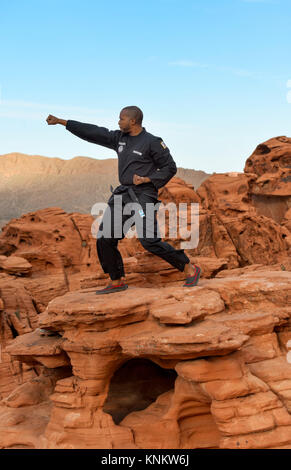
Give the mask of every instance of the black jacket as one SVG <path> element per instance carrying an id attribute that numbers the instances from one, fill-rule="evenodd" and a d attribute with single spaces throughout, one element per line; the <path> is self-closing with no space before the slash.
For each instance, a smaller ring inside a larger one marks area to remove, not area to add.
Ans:
<path id="1" fill-rule="evenodd" d="M 106 128 L 95 125 L 80 122 L 72 120 L 67 121 L 66 129 L 75 135 L 89 142 L 97 144 L 115 150 L 118 155 L 118 162 L 119 180 L 122 185 L 133 185 L 133 175 L 145 176 L 149 177 L 156 190 L 165 185 L 177 172 L 177 167 L 168 149 L 160 137 L 157 137 L 149 133 L 143 128 L 142 132 L 136 136 L 131 136 L 127 133 L 118 130 L 110 131 Z"/>

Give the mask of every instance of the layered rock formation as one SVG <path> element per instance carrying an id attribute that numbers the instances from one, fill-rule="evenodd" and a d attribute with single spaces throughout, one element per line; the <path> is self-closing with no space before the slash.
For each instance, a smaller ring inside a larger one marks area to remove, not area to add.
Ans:
<path id="1" fill-rule="evenodd" d="M 265 270 L 222 279 L 205 279 L 194 289 L 175 286 L 158 289 L 133 287 L 127 292 L 102 298 L 95 295 L 94 288 L 69 292 L 50 301 L 47 308 L 39 317 L 39 325 L 60 332 L 59 336 L 42 336 L 40 330 L 18 336 L 6 349 L 14 361 L 19 360 L 29 366 L 39 368 L 39 375 L 18 387 L 1 402 L 0 417 L 4 416 L 4 423 L 14 423 L 7 429 L 1 418 L 0 437 L 2 446 L 9 447 L 16 445 L 41 448 L 242 448 L 291 446 L 291 419 L 290 414 L 291 368 L 287 355 L 287 344 L 290 339 L 291 272 Z M 30 421 L 31 409 L 38 424 L 37 429 Z"/>
<path id="2" fill-rule="evenodd" d="M 246 174 L 255 174 L 256 178 L 252 182 L 250 186 L 251 197 L 258 212 L 272 218 L 277 222 L 287 224 L 290 231 L 291 207 L 291 138 L 280 136 L 279 137 L 271 139 L 262 144 L 258 145 L 252 155 L 247 159 L 244 170 Z"/>
<path id="3" fill-rule="evenodd" d="M 291 192 L 288 169 L 289 142 L 277 138 L 259 146 L 247 162 L 245 172 L 212 175 L 196 190 L 179 178 L 174 178 L 160 192 L 159 199 L 165 203 L 195 203 L 199 205 L 199 238 L 197 246 L 186 251 L 192 261 L 200 265 L 203 273 L 198 286 L 186 289 L 182 287 L 183 274 L 144 250 L 136 238 L 126 238 L 118 245 L 123 256 L 129 289 L 119 294 L 95 296 L 96 287 L 106 284 L 107 280 L 99 265 L 96 253 L 96 222 L 92 216 L 75 212 L 68 213 L 56 206 L 28 213 L 17 219 L 12 219 L 3 229 L 0 239 L 0 311 L 1 325 L 0 402 L 0 448 L 291 448 L 291 361 L 288 351 L 291 347 L 291 237 L 288 210 L 275 217 L 254 196 L 265 173 L 276 175 L 276 185 L 269 189 L 268 197 L 283 197 L 287 206 Z M 183 232 L 171 240 L 169 226 L 174 221 L 166 214 L 166 240 L 178 248 L 188 237 Z M 190 230 L 190 210 L 186 213 Z M 53 334 L 39 328 L 48 328 Z"/>

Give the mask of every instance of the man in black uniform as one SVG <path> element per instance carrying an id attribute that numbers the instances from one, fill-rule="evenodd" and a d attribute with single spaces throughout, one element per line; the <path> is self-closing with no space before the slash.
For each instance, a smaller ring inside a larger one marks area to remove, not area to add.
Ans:
<path id="1" fill-rule="evenodd" d="M 125 233 L 116 235 L 117 224 L 124 223 L 132 216 L 121 213 L 118 219 L 114 210 L 114 206 L 117 194 L 121 199 L 120 212 L 129 201 L 139 203 L 141 207 L 140 216 L 143 220 L 138 230 L 138 237 L 143 247 L 152 253 L 162 258 L 182 272 L 185 272 L 186 280 L 183 287 L 191 287 L 197 285 L 200 276 L 201 270 L 197 265 L 192 266 L 183 249 L 177 250 L 167 243 L 162 241 L 159 236 L 156 212 L 154 212 L 153 224 L 148 234 L 147 213 L 147 203 L 155 204 L 159 202 L 157 198 L 159 188 L 163 187 L 177 172 L 176 165 L 167 147 L 161 138 L 148 133 L 142 125 L 143 113 L 137 106 L 129 106 L 122 109 L 120 113 L 119 124 L 120 130 L 110 131 L 106 128 L 71 120 L 65 120 L 49 115 L 46 121 L 49 125 L 60 124 L 65 126 L 73 134 L 87 141 L 115 150 L 118 156 L 118 168 L 120 185 L 114 191 L 108 202 L 108 207 L 103 217 L 97 236 L 97 251 L 100 263 L 104 272 L 109 274 L 112 282 L 106 288 L 96 291 L 97 295 L 125 290 L 128 286 L 123 282 L 124 272 L 122 257 L 117 247 L 118 241 L 125 237 Z M 103 236 L 103 225 L 108 214 L 113 234 Z"/>

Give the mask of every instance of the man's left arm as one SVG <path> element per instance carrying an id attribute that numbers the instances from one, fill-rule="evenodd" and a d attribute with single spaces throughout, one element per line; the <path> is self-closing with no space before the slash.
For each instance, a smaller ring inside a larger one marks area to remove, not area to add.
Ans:
<path id="1" fill-rule="evenodd" d="M 157 190 L 164 186 L 177 172 L 177 168 L 168 148 L 164 143 L 161 138 L 158 138 L 152 142 L 150 148 L 150 154 L 155 164 L 157 169 L 152 173 L 148 175 L 149 178 L 156 188 Z"/>

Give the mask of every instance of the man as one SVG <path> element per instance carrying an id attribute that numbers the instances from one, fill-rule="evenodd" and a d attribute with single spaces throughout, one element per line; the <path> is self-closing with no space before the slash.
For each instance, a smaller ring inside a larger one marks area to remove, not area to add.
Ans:
<path id="1" fill-rule="evenodd" d="M 110 131 L 106 128 L 71 120 L 65 120 L 49 115 L 46 121 L 50 125 L 61 124 L 70 132 L 82 139 L 115 150 L 118 156 L 118 168 L 120 185 L 114 191 L 108 202 L 108 207 L 104 214 L 97 237 L 97 251 L 100 263 L 104 272 L 109 274 L 112 282 L 103 289 L 96 291 L 96 294 L 104 294 L 122 291 L 128 288 L 127 284 L 121 279 L 125 277 L 122 257 L 117 247 L 118 241 L 124 238 L 126 233 L 116 234 L 116 230 L 121 222 L 123 227 L 132 214 L 125 215 L 122 211 L 125 205 L 131 202 L 139 203 L 142 208 L 140 214 L 142 225 L 138 224 L 138 237 L 143 247 L 152 253 L 162 258 L 186 275 L 186 280 L 183 287 L 191 287 L 197 285 L 202 270 L 197 266 L 192 266 L 189 259 L 182 249 L 177 251 L 169 244 L 162 241 L 158 234 L 158 225 L 155 211 L 152 225 L 148 234 L 147 213 L 147 207 L 159 202 L 157 198 L 159 188 L 163 187 L 177 172 L 176 165 L 167 147 L 161 139 L 149 133 L 142 127 L 143 113 L 137 106 L 127 106 L 121 110 L 119 118 L 119 126 L 120 130 Z M 109 236 L 103 233 L 104 223 L 109 218 L 112 230 Z M 114 210 L 114 206 L 117 199 L 119 200 L 120 210 L 119 219 Z"/>

